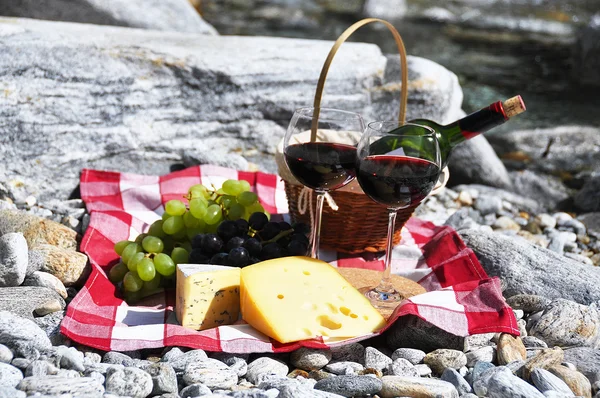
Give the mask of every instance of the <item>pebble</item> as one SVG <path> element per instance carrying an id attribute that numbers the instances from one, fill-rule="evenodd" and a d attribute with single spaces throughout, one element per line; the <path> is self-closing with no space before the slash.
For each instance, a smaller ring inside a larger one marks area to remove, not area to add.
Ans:
<path id="1" fill-rule="evenodd" d="M 105 376 L 102 374 L 98 372 L 88 372 L 90 373 L 85 376 L 92 378 L 96 380 L 102 385 L 104 385 L 105 381 Z"/>
<path id="2" fill-rule="evenodd" d="M 26 398 L 27 394 L 25 392 L 18 390 L 14 387 L 0 386 L 0 398 Z"/>
<path id="3" fill-rule="evenodd" d="M 495 214 L 499 212 L 502 208 L 502 200 L 498 197 L 490 195 L 482 194 L 475 200 L 474 208 L 480 211 L 482 215 Z"/>
<path id="4" fill-rule="evenodd" d="M 68 369 L 59 369 L 57 373 L 55 374 L 58 376 L 68 378 L 77 378 L 81 377 L 80 373 L 74 370 Z"/>
<path id="5" fill-rule="evenodd" d="M 509 369 L 510 369 L 512 373 L 520 377 L 522 376 L 523 372 L 524 366 L 526 362 L 525 360 L 517 360 L 504 365 Z"/>
<path id="6" fill-rule="evenodd" d="M 557 222 L 555 218 L 550 215 L 545 213 L 540 213 L 542 214 L 538 214 L 535 218 L 535 221 L 538 223 L 541 228 L 546 229 L 550 229 L 555 228 Z"/>
<path id="7" fill-rule="evenodd" d="M 591 258 L 588 257 L 580 254 L 578 254 L 566 252 L 565 254 L 564 252 L 564 256 L 583 263 L 591 266 L 595 265 Z"/>
<path id="8" fill-rule="evenodd" d="M 530 379 L 530 375 L 534 368 L 538 368 L 547 369 L 553 366 L 559 365 L 564 359 L 564 354 L 563 350 L 559 347 L 543 349 L 535 357 L 528 359 L 523 367 L 523 377 L 526 381 Z"/>
<path id="9" fill-rule="evenodd" d="M 256 385 L 260 383 L 264 377 L 271 375 L 286 376 L 289 372 L 289 368 L 284 362 L 267 357 L 261 357 L 251 362 L 248 366 L 246 377 L 248 381 Z"/>
<path id="10" fill-rule="evenodd" d="M 463 395 L 472 392 L 472 388 L 470 385 L 460 373 L 453 369 L 448 368 L 444 370 L 441 376 L 441 380 L 446 381 L 452 384 L 456 389 L 459 395 Z"/>
<path id="11" fill-rule="evenodd" d="M 510 369 L 505 366 L 492 367 L 493 366 L 489 368 L 484 370 L 476 377 L 474 376 L 472 385 L 474 393 L 481 397 L 487 397 L 489 393 L 489 380 L 497 374 L 501 373 L 513 376 L 513 374 Z"/>
<path id="12" fill-rule="evenodd" d="M 547 343 L 540 339 L 534 336 L 526 336 L 522 338 L 523 345 L 527 348 L 548 348 L 548 347 Z"/>
<path id="13" fill-rule="evenodd" d="M 504 398 L 508 397 L 515 398 L 544 398 L 543 394 L 530 384 L 523 380 L 511 374 L 508 374 L 504 372 L 500 372 L 493 375 L 488 382 L 487 395 L 488 398 Z"/>
<path id="14" fill-rule="evenodd" d="M 152 392 L 153 388 L 153 384 L 152 377 L 147 373 L 140 369 L 133 367 L 127 367 L 121 370 L 112 368 L 107 371 L 105 385 L 107 393 L 123 396 L 127 396 L 135 398 L 144 398 Z"/>
<path id="15" fill-rule="evenodd" d="M 342 361 L 357 362 L 364 365 L 365 353 L 365 347 L 358 343 L 353 343 L 339 347 L 335 347 L 330 350 L 332 355 L 331 361 Z"/>
<path id="16" fill-rule="evenodd" d="M 14 357 L 12 352 L 8 347 L 3 344 L 0 344 L 0 362 L 6 363 L 10 363 Z"/>
<path id="17" fill-rule="evenodd" d="M 576 396 L 591 397 L 592 393 L 592 386 L 590 380 L 581 373 L 577 371 L 561 365 L 557 365 L 549 368 L 548 371 L 557 377 L 565 383 Z"/>
<path id="18" fill-rule="evenodd" d="M 14 354 L 25 357 L 37 359 L 35 352 L 38 351 L 37 355 L 39 358 L 39 351 L 49 349 L 52 345 L 46 333 L 42 330 L 32 321 L 28 319 L 22 318 L 6 311 L 0 311 L 0 343 L 5 345 L 11 349 Z"/>
<path id="19" fill-rule="evenodd" d="M 308 377 L 317 381 L 330 377 L 334 377 L 335 376 L 331 373 L 321 370 L 316 370 L 318 371 L 313 371 L 309 372 Z"/>
<path id="20" fill-rule="evenodd" d="M 313 388 L 348 397 L 368 395 L 378 394 L 381 390 L 383 385 L 382 380 L 368 376 L 338 376 L 336 377 L 328 378 L 318 381 Z"/>
<path id="21" fill-rule="evenodd" d="M 463 351 L 466 352 L 473 351 L 482 347 L 489 346 L 493 344 L 491 341 L 494 336 L 494 333 L 485 333 L 481 334 L 477 334 L 464 337 L 464 346 Z"/>
<path id="22" fill-rule="evenodd" d="M 582 222 L 575 219 L 571 219 L 565 221 L 557 222 L 558 228 L 562 230 L 566 229 L 573 232 L 577 235 L 586 235 L 587 231 L 586 227 L 585 226 Z"/>
<path id="23" fill-rule="evenodd" d="M 31 360 L 24 358 L 15 358 L 11 361 L 11 365 L 12 365 L 23 371 L 29 366 L 32 361 L 33 360 Z"/>
<path id="24" fill-rule="evenodd" d="M 332 358 L 332 354 L 330 350 L 324 350 L 305 348 L 303 347 L 293 352 L 290 356 L 290 363 L 297 368 L 308 371 L 315 370 L 319 370 L 329 363 Z"/>
<path id="25" fill-rule="evenodd" d="M 365 352 L 365 358 L 364 363 L 366 368 L 372 368 L 381 371 L 386 368 L 392 363 L 392 359 L 375 348 L 371 347 L 366 347 Z"/>
<path id="26" fill-rule="evenodd" d="M 438 349 L 426 355 L 424 362 L 431 367 L 434 373 L 440 374 L 447 368 L 459 369 L 467 364 L 467 359 L 465 354 L 461 351 L 449 349 Z"/>
<path id="27" fill-rule="evenodd" d="M 473 367 L 476 363 L 481 361 L 484 362 L 495 362 L 496 358 L 496 349 L 491 346 L 485 346 L 472 351 L 466 353 L 467 363 L 467 367 Z"/>
<path id="28" fill-rule="evenodd" d="M 67 299 L 68 295 L 66 289 L 64 285 L 58 278 L 53 275 L 49 273 L 38 271 L 34 271 L 33 273 L 28 275 L 25 279 L 22 285 L 25 286 L 33 286 L 46 287 L 51 289 L 57 292 L 63 299 Z"/>
<path id="29" fill-rule="evenodd" d="M 196 349 L 187 352 L 182 355 L 175 355 L 171 356 L 167 362 L 172 366 L 176 373 L 180 373 L 184 372 L 188 363 L 191 363 L 208 359 L 208 357 L 205 351 L 200 349 Z M 162 359 L 165 360 L 165 358 Z"/>
<path id="30" fill-rule="evenodd" d="M 460 203 L 465 206 L 471 206 L 473 203 L 473 199 L 471 195 L 470 195 L 468 191 L 461 191 L 459 194 L 457 199 L 459 203 Z"/>
<path id="31" fill-rule="evenodd" d="M 416 365 L 422 363 L 422 362 L 426 355 L 424 351 L 412 348 L 397 348 L 392 354 L 391 359 L 394 360 L 401 358 L 408 360 L 411 364 Z"/>
<path id="32" fill-rule="evenodd" d="M 526 359 L 527 352 L 525 347 L 520 337 L 511 335 L 507 333 L 501 333 L 497 346 L 497 360 L 499 365 L 505 365 L 516 360 L 522 360 Z"/>
<path id="33" fill-rule="evenodd" d="M 58 355 L 60 356 L 60 364 L 61 368 L 71 369 L 76 371 L 83 372 L 85 369 L 83 362 L 84 360 L 84 354 L 73 347 L 59 346 L 56 350 Z"/>
<path id="34" fill-rule="evenodd" d="M 62 394 L 70 394 L 75 397 L 84 397 L 88 398 L 97 397 L 101 397 L 105 390 L 103 386 L 96 380 L 88 377 L 82 377 L 77 379 L 54 376 L 45 376 L 41 377 L 28 377 L 23 379 L 16 388 L 23 391 L 30 395 L 37 393 L 53 396 L 58 396 Z"/>
<path id="35" fill-rule="evenodd" d="M 450 383 L 442 380 L 434 379 L 396 376 L 384 376 L 382 379 L 383 385 L 381 391 L 378 395 L 383 398 L 406 397 L 412 396 L 423 397 L 433 397 L 458 398 L 459 395 L 455 387 Z"/>
<path id="36" fill-rule="evenodd" d="M 151 393 L 153 395 L 158 395 L 168 393 L 178 393 L 178 383 L 176 374 L 172 366 L 166 363 L 155 363 L 143 368 L 152 378 L 153 387 Z"/>
<path id="37" fill-rule="evenodd" d="M 533 383 L 539 391 L 544 392 L 551 390 L 562 393 L 568 395 L 572 395 L 572 391 L 566 383 L 556 376 L 548 371 L 548 370 L 537 368 L 531 372 L 531 379 Z"/>
<path id="38" fill-rule="evenodd" d="M 87 351 L 85 352 L 84 353 L 84 364 L 101 363 L 102 359 L 102 356 L 95 352 Z"/>
<path id="39" fill-rule="evenodd" d="M 473 382 L 477 381 L 481 375 L 481 374 L 487 370 L 495 367 L 493 363 L 487 362 L 479 362 L 474 365 L 472 370 L 470 374 L 471 384 L 473 384 Z"/>
<path id="40" fill-rule="evenodd" d="M 558 299 L 551 302 L 546 308 L 544 312 L 538 321 L 530 330 L 530 334 L 539 338 L 551 346 L 594 346 L 600 338 L 600 315 L 596 308 L 580 304 L 569 300 Z"/>
<path id="41" fill-rule="evenodd" d="M 199 397 L 200 396 L 209 395 L 213 392 L 206 386 L 200 383 L 196 383 L 188 386 L 182 389 L 178 394 L 183 398 Z"/>
<path id="42" fill-rule="evenodd" d="M 493 224 L 492 227 L 495 229 L 505 230 L 518 231 L 521 229 L 520 225 L 510 218 L 505 216 L 500 216 L 502 217 L 497 218 Z"/>
<path id="43" fill-rule="evenodd" d="M 4 363 L 0 363 L 0 386 L 5 387 L 16 387 L 23 378 L 23 374 L 22 374 L 21 370 L 11 365 Z"/>
<path id="44" fill-rule="evenodd" d="M 22 284 L 26 276 L 28 260 L 28 249 L 27 242 L 22 233 L 6 233 L 0 237 L 0 287 L 14 287 Z"/>
<path id="45" fill-rule="evenodd" d="M 419 372 L 412 363 L 407 360 L 403 358 L 397 358 L 388 366 L 387 371 L 389 375 L 399 376 L 403 376 L 420 377 Z"/>
<path id="46" fill-rule="evenodd" d="M 325 366 L 325 370 L 333 374 L 338 375 L 343 375 L 347 373 L 347 369 L 351 369 L 353 373 L 357 373 L 364 370 L 364 366 L 359 363 L 355 362 L 347 361 L 343 361 L 339 362 L 334 362 L 330 363 Z"/>
<path id="47" fill-rule="evenodd" d="M 44 376 L 49 374 L 54 375 L 58 374 L 58 370 L 55 366 L 44 360 L 36 360 L 31 362 L 25 370 L 24 374 L 26 377 L 33 376 Z"/>
<path id="48" fill-rule="evenodd" d="M 222 362 L 211 358 L 209 358 L 201 361 L 189 363 L 184 372 L 183 379 L 186 384 L 202 383 L 211 389 L 229 389 L 238 383 L 238 377 L 235 371 L 230 370 L 228 366 Z M 248 379 L 254 384 L 259 384 L 253 381 L 254 377 L 251 379 L 250 369 L 248 369 Z M 284 365 L 286 369 L 285 376 L 288 372 L 287 366 Z M 257 360 L 263 359 L 262 357 Z"/>
<path id="49" fill-rule="evenodd" d="M 522 310 L 526 313 L 533 313 L 543 311 L 548 304 L 550 304 L 551 300 L 542 296 L 537 295 L 523 294 L 519 294 L 510 297 L 506 299 L 507 304 L 514 309 Z"/>
<path id="50" fill-rule="evenodd" d="M 419 364 L 414 366 L 416 368 L 418 372 L 420 377 L 428 377 L 432 375 L 432 369 L 426 364 Z"/>
<path id="51" fill-rule="evenodd" d="M 105 353 L 102 360 L 102 363 L 112 364 L 117 365 L 121 365 L 125 367 L 130 367 L 135 366 L 136 362 L 132 358 L 125 354 L 120 352 L 112 351 L 108 351 L 110 352 Z"/>

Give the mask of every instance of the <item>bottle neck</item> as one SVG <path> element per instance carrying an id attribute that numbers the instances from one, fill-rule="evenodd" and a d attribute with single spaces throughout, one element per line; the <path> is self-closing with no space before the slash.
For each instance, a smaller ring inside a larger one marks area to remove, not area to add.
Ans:
<path id="1" fill-rule="evenodd" d="M 463 142 L 506 122 L 508 118 L 503 108 L 501 100 L 485 108 L 479 110 L 449 125 L 445 126 L 444 130 L 447 130 L 450 134 L 448 138 L 452 147 L 459 143 Z"/>

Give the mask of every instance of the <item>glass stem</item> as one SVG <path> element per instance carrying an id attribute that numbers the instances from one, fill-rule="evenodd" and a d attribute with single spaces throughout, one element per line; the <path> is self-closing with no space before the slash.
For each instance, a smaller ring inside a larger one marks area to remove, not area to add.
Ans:
<path id="1" fill-rule="evenodd" d="M 316 211 L 315 216 L 312 236 L 311 249 L 311 257 L 317 259 L 318 259 L 319 245 L 320 233 L 322 217 L 323 205 L 325 196 L 325 192 L 319 191 L 314 191 L 317 193 L 316 204 Z"/>
<path id="2" fill-rule="evenodd" d="M 393 247 L 393 237 L 394 233 L 397 210 L 389 210 L 389 215 L 386 252 L 385 261 L 385 267 L 382 278 L 376 290 L 385 293 L 395 291 L 391 281 L 391 262 Z"/>

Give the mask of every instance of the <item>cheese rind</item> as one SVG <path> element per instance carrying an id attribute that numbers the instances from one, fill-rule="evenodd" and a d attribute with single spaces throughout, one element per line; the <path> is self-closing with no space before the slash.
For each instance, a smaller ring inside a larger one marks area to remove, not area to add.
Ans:
<path id="1" fill-rule="evenodd" d="M 385 320 L 369 301 L 338 273 L 336 269 L 325 262 L 306 257 L 286 257 L 262 262 L 243 268 L 241 272 L 240 295 L 242 316 L 245 321 L 256 329 L 282 343 L 304 340 L 320 336 L 335 338 L 348 338 L 362 335 L 377 331 L 385 325 Z"/>
<path id="2" fill-rule="evenodd" d="M 240 296 L 239 292 L 240 276 L 240 269 L 236 267 L 231 267 L 195 264 L 181 264 L 177 266 L 176 315 L 178 322 L 183 326 L 198 330 L 203 330 L 225 325 L 232 324 L 238 320 L 240 309 Z"/>

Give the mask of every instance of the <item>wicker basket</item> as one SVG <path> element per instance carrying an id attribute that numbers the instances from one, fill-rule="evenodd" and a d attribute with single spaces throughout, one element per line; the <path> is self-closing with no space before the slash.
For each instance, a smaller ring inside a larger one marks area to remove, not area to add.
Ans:
<path id="1" fill-rule="evenodd" d="M 379 252 L 386 250 L 388 219 L 388 213 L 385 208 L 372 200 L 363 192 L 358 183 L 354 180 L 349 184 L 337 190 L 329 192 L 339 209 L 334 210 L 326 204 L 323 209 L 322 223 L 320 238 L 320 247 L 348 253 Z M 407 100 L 408 72 L 405 48 L 400 35 L 390 22 L 374 18 L 368 18 L 355 23 L 344 32 L 335 42 L 323 66 L 317 86 L 314 102 L 313 132 L 316 129 L 322 94 L 329 67 L 337 51 L 350 35 L 362 26 L 374 22 L 381 22 L 390 30 L 394 37 L 400 54 L 402 82 L 400 108 L 398 120 L 404 124 Z M 278 158 L 279 174 L 284 181 L 291 219 L 311 224 L 311 211 L 307 211 L 302 214 L 300 208 L 304 207 L 300 202 L 304 187 L 291 175 L 278 148 Z M 397 214 L 394 235 L 394 244 L 400 243 L 402 227 L 411 216 L 418 204 L 401 210 Z M 316 206 L 316 197 L 311 191 L 308 195 L 308 206 L 313 210 Z"/>

